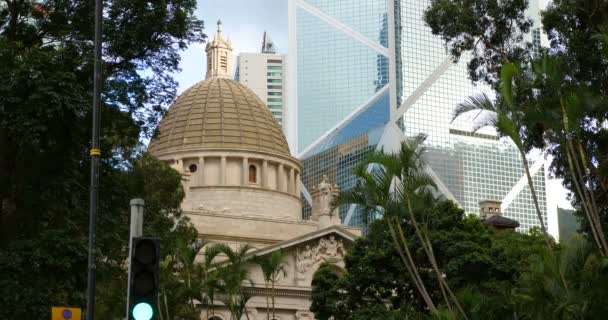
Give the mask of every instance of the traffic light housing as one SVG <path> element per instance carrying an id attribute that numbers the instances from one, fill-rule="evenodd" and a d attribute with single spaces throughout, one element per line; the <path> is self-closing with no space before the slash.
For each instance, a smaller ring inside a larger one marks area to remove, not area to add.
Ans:
<path id="1" fill-rule="evenodd" d="M 160 242 L 159 238 L 135 237 L 132 240 L 132 247 L 130 261 L 130 272 L 129 295 L 128 304 L 129 308 L 128 317 L 129 320 L 156 320 L 158 311 L 157 301 L 160 277 L 160 271 L 159 267 L 160 261 Z"/>

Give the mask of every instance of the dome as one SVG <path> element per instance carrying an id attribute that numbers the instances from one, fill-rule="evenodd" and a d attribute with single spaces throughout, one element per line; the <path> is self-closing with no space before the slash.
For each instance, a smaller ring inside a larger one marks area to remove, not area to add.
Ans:
<path id="1" fill-rule="evenodd" d="M 157 135 L 151 141 L 148 148 L 149 152 L 157 156 L 168 153 L 209 149 L 227 149 L 248 150 L 268 153 L 276 155 L 291 156 L 286 139 L 279 125 L 270 111 L 254 92 L 234 80 L 218 77 L 212 77 L 193 86 L 180 95 L 170 108 L 159 124 Z"/>

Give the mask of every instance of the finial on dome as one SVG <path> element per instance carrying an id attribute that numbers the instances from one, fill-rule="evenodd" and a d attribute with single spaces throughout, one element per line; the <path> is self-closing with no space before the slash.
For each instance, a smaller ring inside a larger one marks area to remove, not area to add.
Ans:
<path id="1" fill-rule="evenodd" d="M 224 40 L 221 31 L 222 21 L 218 18 L 217 25 L 217 31 L 213 40 L 208 43 L 206 48 L 207 56 L 207 73 L 206 78 L 217 77 L 232 78 L 232 46 L 230 40 Z"/>

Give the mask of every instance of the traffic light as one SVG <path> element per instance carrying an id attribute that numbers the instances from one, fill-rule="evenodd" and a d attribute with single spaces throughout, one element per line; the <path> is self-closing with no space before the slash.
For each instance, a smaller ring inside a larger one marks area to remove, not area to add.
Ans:
<path id="1" fill-rule="evenodd" d="M 159 283 L 160 242 L 158 238 L 134 237 L 132 240 L 132 253 L 130 259 L 130 273 L 129 294 L 128 307 L 129 305 L 128 320 L 157 320 L 156 315 L 158 311 L 157 302 Z"/>

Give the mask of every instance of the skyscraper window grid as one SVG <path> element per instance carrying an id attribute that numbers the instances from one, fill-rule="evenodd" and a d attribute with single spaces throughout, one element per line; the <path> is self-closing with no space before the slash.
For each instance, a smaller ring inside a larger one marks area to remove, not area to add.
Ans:
<path id="1" fill-rule="evenodd" d="M 387 39 L 387 1 L 353 1 L 293 0 L 296 5 L 296 22 L 298 70 L 306 70 L 305 75 L 298 74 L 297 82 L 298 97 L 299 151 L 312 141 L 309 135 L 318 136 L 328 132 L 311 132 L 308 124 L 321 121 L 337 109 L 352 110 L 360 105 L 338 94 L 333 104 L 340 107 L 316 109 L 317 101 L 308 94 L 306 78 L 314 78 L 318 83 L 328 79 L 342 78 L 339 72 L 331 73 L 332 67 L 358 68 L 357 62 L 349 62 L 348 58 L 376 55 L 376 78 L 369 74 L 355 80 L 383 83 L 383 69 L 388 66 L 388 57 L 366 50 L 343 52 L 335 42 L 319 40 L 315 43 L 329 46 L 315 46 L 311 43 L 330 34 L 350 44 L 357 44 L 351 31 L 340 28 L 342 24 L 387 48 L 389 41 L 394 41 L 395 83 L 397 104 L 390 108 L 394 111 L 405 102 L 411 103 L 403 117 L 398 120 L 405 137 L 422 133 L 426 134 L 427 159 L 431 169 L 453 197 L 469 213 L 479 212 L 479 201 L 489 199 L 504 200 L 505 215 L 521 221 L 521 232 L 538 225 L 529 189 L 525 183 L 520 189 L 523 170 L 517 151 L 506 138 L 498 139 L 495 131 L 489 128 L 473 133 L 470 119 L 466 118 L 451 122 L 454 108 L 469 96 L 490 90 L 482 86 L 473 86 L 467 76 L 466 63 L 468 57 L 462 57 L 460 64 L 452 64 L 440 39 L 434 37 L 422 19 L 422 14 L 429 2 L 416 0 L 388 1 L 393 14 L 394 39 Z M 360 137 L 365 137 L 367 133 L 349 134 L 342 131 L 354 129 L 347 124 L 328 135 L 312 149 L 303 154 L 306 176 L 302 177 L 305 186 L 318 181 L 320 175 L 330 172 L 344 178 L 337 178 L 340 188 L 347 189 L 355 181 L 348 178 L 351 167 L 361 162 L 368 152 L 378 147 L 379 139 L 368 139 L 361 143 Z M 546 199 L 544 181 L 544 170 L 541 165 L 533 174 L 541 209 L 546 219 Z M 360 211 L 351 216 L 350 224 L 361 226 L 365 223 Z M 310 61 L 301 57 L 320 51 L 324 52 Z M 321 19 L 323 14 L 329 15 L 335 23 L 327 23 Z M 342 64 L 334 63 L 331 57 L 342 56 Z M 326 98 L 328 94 L 335 94 L 331 89 L 320 97 Z M 353 148 L 351 141 L 359 141 L 358 148 Z M 420 89 L 424 93 L 418 97 L 412 97 Z M 357 47 L 366 48 L 360 40 Z M 355 116 L 350 122 L 361 120 Z M 324 13 L 313 14 L 318 9 Z M 336 123 L 343 118 L 329 121 Z M 347 210 L 340 208 L 343 215 Z M 358 153 L 353 150 L 367 150 Z M 341 136 L 352 140 L 345 141 Z"/>

